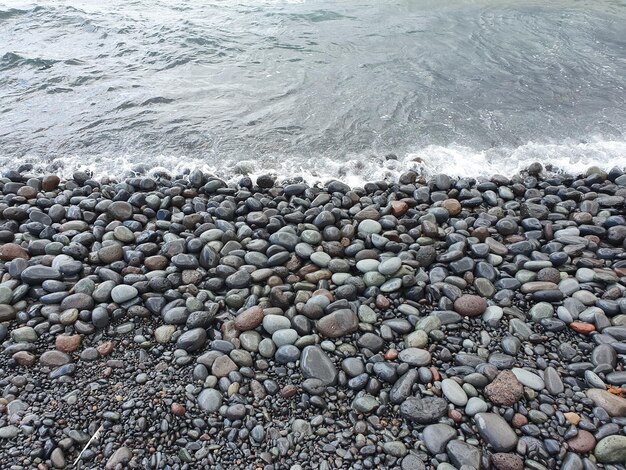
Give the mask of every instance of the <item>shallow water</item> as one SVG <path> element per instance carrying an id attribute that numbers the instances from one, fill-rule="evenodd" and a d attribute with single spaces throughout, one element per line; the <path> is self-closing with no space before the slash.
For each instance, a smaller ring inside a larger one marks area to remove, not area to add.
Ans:
<path id="1" fill-rule="evenodd" d="M 626 1 L 559 1 L 549 2 L 467 1 L 196 1 L 56 1 L 37 6 L 33 3 L 0 1 L 0 164 L 5 167 L 31 161 L 37 168 L 68 173 L 77 168 L 90 168 L 99 173 L 122 175 L 133 169 L 179 171 L 197 166 L 224 175 L 273 171 L 281 175 L 301 175 L 310 179 L 338 177 L 352 183 L 392 176 L 407 168 L 461 175 L 512 173 L 536 160 L 575 172 L 591 164 L 626 166 Z"/>

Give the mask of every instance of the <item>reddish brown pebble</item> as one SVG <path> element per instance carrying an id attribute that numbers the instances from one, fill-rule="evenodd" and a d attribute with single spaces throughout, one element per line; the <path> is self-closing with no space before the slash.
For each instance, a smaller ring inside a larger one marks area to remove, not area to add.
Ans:
<path id="1" fill-rule="evenodd" d="M 160 270 L 164 269 L 169 265 L 169 261 L 165 256 L 159 255 L 155 255 L 146 258 L 144 262 L 145 267 L 149 270 Z"/>
<path id="2" fill-rule="evenodd" d="M 528 420 L 525 416 L 520 414 L 521 413 L 515 413 L 513 417 L 511 423 L 514 428 L 520 428 L 525 425 L 528 424 Z"/>
<path id="3" fill-rule="evenodd" d="M 487 227 L 478 227 L 472 232 L 472 236 L 478 238 L 480 242 L 484 242 L 489 236 L 490 235 L 489 230 Z"/>
<path id="4" fill-rule="evenodd" d="M 595 326 L 591 324 L 580 322 L 573 322 L 571 323 L 570 324 L 570 328 L 575 331 L 582 334 L 589 334 L 594 331 L 595 331 Z"/>
<path id="5" fill-rule="evenodd" d="M 433 381 L 437 381 L 441 380 L 441 376 L 437 369 L 434 367 L 430 367 L 430 369 L 429 369 L 433 377 Z"/>
<path id="6" fill-rule="evenodd" d="M 0 260 L 5 261 L 11 261 L 15 259 L 20 258 L 28 260 L 29 256 L 26 250 L 19 245 L 14 243 L 6 243 L 0 247 Z"/>
<path id="7" fill-rule="evenodd" d="M 113 350 L 114 346 L 113 342 L 109 341 L 96 346 L 98 347 L 96 348 L 98 352 L 101 356 L 106 356 L 110 354 Z"/>
<path id="8" fill-rule="evenodd" d="M 36 356 L 26 351 L 17 351 L 12 357 L 18 365 L 23 366 L 29 367 L 33 365 L 36 360 Z"/>
<path id="9" fill-rule="evenodd" d="M 487 303 L 485 299 L 476 295 L 471 295 L 463 295 L 457 299 L 454 303 L 454 310 L 461 315 L 466 316 L 473 317 L 478 316 L 485 312 L 487 307 Z"/>
<path id="10" fill-rule="evenodd" d="M 385 360 L 395 360 L 398 356 L 398 351 L 395 349 L 389 349 L 385 354 L 384 356 Z"/>
<path id="11" fill-rule="evenodd" d="M 171 406 L 171 410 L 173 415 L 178 416 L 183 416 L 186 412 L 186 408 L 182 405 L 177 403 L 173 403 Z"/>
<path id="12" fill-rule="evenodd" d="M 284 386 L 281 392 L 281 396 L 284 398 L 290 398 L 296 395 L 298 390 L 296 386 L 291 384 Z"/>
<path id="13" fill-rule="evenodd" d="M 523 395 L 523 387 L 514 374 L 511 371 L 505 370 L 500 372 L 492 382 L 485 387 L 484 392 L 486 398 L 493 403 L 500 406 L 511 406 L 520 400 Z"/>
<path id="14" fill-rule="evenodd" d="M 589 432 L 585 430 L 580 429 L 575 437 L 567 441 L 569 448 L 575 452 L 580 453 L 588 453 L 592 451 L 595 447 L 596 441 L 593 435 Z"/>
<path id="15" fill-rule="evenodd" d="M 30 186 L 24 186 L 20 188 L 19 188 L 17 192 L 17 195 L 23 197 L 27 199 L 33 199 L 37 196 L 38 190 Z"/>
<path id="16" fill-rule="evenodd" d="M 261 307 L 257 306 L 253 306 L 237 315 L 234 321 L 235 328 L 240 331 L 246 331 L 251 330 L 255 328 L 260 325 L 263 320 L 264 315 Z"/>
<path id="17" fill-rule="evenodd" d="M 42 184 L 42 190 L 45 191 L 51 191 L 57 189 L 60 182 L 60 178 L 56 175 L 48 175 L 43 177 Z"/>
<path id="18" fill-rule="evenodd" d="M 378 294 L 375 301 L 376 307 L 380 309 L 387 309 L 390 307 L 391 303 L 388 298 L 380 294 Z"/>
<path id="19" fill-rule="evenodd" d="M 450 215 L 454 216 L 458 215 L 461 211 L 462 207 L 459 201 L 455 199 L 447 199 L 442 202 L 442 207 L 446 209 Z"/>
<path id="20" fill-rule="evenodd" d="M 402 201 L 392 201 L 391 204 L 392 214 L 396 217 L 400 217 L 406 213 L 408 209 L 408 206 L 406 202 Z"/>
<path id="21" fill-rule="evenodd" d="M 55 341 L 55 346 L 58 350 L 66 353 L 70 353 L 76 351 L 80 347 L 81 341 L 81 337 L 78 335 L 58 335 Z"/>
<path id="22" fill-rule="evenodd" d="M 453 420 L 457 424 L 461 422 L 463 418 L 463 416 L 461 412 L 455 409 L 451 409 L 448 413 L 448 417 Z"/>
<path id="23" fill-rule="evenodd" d="M 335 300 L 334 295 L 329 291 L 325 289 L 319 289 L 313 292 L 313 296 L 320 295 L 322 295 L 328 298 L 329 301 L 332 302 Z"/>

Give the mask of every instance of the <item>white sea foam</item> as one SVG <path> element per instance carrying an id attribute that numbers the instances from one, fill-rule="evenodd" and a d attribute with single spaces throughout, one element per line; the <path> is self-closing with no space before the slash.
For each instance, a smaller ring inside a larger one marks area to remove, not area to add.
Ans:
<path id="1" fill-rule="evenodd" d="M 256 159 L 239 160 L 235 158 L 209 156 L 205 159 L 166 155 L 154 156 L 129 155 L 119 156 L 98 156 L 70 155 L 43 162 L 26 158 L 19 163 L 32 163 L 34 171 L 41 173 L 54 172 L 69 178 L 76 170 L 89 170 L 96 178 L 104 176 L 120 179 L 133 175 L 154 175 L 160 172 L 178 175 L 197 169 L 228 179 L 238 179 L 241 175 L 257 176 L 261 174 L 271 173 L 282 179 L 300 177 L 311 184 L 337 178 L 352 186 L 360 186 L 369 181 L 394 180 L 403 172 L 412 170 L 426 176 L 442 173 L 457 177 L 477 177 L 497 174 L 511 176 L 526 168 L 533 162 L 540 162 L 551 170 L 575 175 L 583 173 L 591 166 L 597 166 L 607 170 L 614 167 L 626 168 L 626 141 L 595 141 L 586 143 L 543 144 L 530 142 L 516 148 L 497 148 L 486 150 L 477 150 L 460 146 L 428 146 L 395 158 L 367 155 L 358 155 L 342 158 L 321 157 L 304 159 L 300 157 L 280 156 L 267 156 Z M 0 164 L 4 168 L 14 168 L 18 165 L 13 159 L 0 157 Z"/>

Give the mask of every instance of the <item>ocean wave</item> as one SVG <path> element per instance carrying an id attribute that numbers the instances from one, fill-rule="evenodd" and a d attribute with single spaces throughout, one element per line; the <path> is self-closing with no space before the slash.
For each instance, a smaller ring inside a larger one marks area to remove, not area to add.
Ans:
<path id="1" fill-rule="evenodd" d="M 325 157 L 303 159 L 285 155 L 269 155 L 253 159 L 240 159 L 232 157 L 212 155 L 206 159 L 195 157 L 164 155 L 68 155 L 47 160 L 23 158 L 22 162 L 31 164 L 34 172 L 41 173 L 53 172 L 69 178 L 77 170 L 90 171 L 96 178 L 104 176 L 120 179 L 131 176 L 142 175 L 153 176 L 164 172 L 173 176 L 186 174 L 196 169 L 230 180 L 235 180 L 245 175 L 253 177 L 263 174 L 273 174 L 282 180 L 297 177 L 311 184 L 337 179 L 353 186 L 362 186 L 365 182 L 382 180 L 395 181 L 404 172 L 411 170 L 425 176 L 444 173 L 454 177 L 486 177 L 497 174 L 511 177 L 535 162 L 541 162 L 548 171 L 575 175 L 583 173 L 593 165 L 607 170 L 614 167 L 626 168 L 626 141 L 596 141 L 582 143 L 540 143 L 530 142 L 515 148 L 497 148 L 480 150 L 459 146 L 427 146 L 402 155 L 354 155 L 349 158 Z M 5 168 L 15 168 L 15 161 L 10 157 L 0 157 L 0 164 Z"/>
<path id="2" fill-rule="evenodd" d="M 25 57 L 19 54 L 8 52 L 0 57 L 0 71 L 3 71 L 22 66 L 29 67 L 34 67 L 41 70 L 50 68 L 55 64 L 59 62 L 59 60 L 51 59 L 45 59 L 37 57 Z"/>

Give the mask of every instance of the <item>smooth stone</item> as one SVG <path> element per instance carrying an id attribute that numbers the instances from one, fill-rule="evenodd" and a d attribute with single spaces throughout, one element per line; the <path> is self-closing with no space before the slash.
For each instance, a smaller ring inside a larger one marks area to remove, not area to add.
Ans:
<path id="1" fill-rule="evenodd" d="M 378 408 L 380 404 L 376 398 L 371 395 L 365 395 L 357 397 L 353 400 L 352 405 L 353 409 L 361 413 L 369 414 Z"/>
<path id="2" fill-rule="evenodd" d="M 543 379 L 537 375 L 531 372 L 524 369 L 518 368 L 513 368 L 512 371 L 521 384 L 537 391 L 541 391 L 545 388 L 545 384 Z"/>
<path id="3" fill-rule="evenodd" d="M 422 330 L 416 330 L 408 335 L 405 339 L 405 344 L 410 348 L 424 348 L 428 343 L 428 336 L 426 332 Z"/>
<path id="4" fill-rule="evenodd" d="M 0 427 L 0 439 L 12 439 L 16 437 L 19 433 L 20 432 L 19 428 L 13 425 L 7 425 L 9 426 Z"/>
<path id="5" fill-rule="evenodd" d="M 47 280 L 60 280 L 61 276 L 60 272 L 56 269 L 51 267 L 40 265 L 37 265 L 28 267 L 22 271 L 21 275 L 21 279 L 24 283 L 29 284 L 40 284 Z"/>
<path id="6" fill-rule="evenodd" d="M 389 293 L 394 292 L 398 290 L 402 287 L 402 280 L 397 278 L 392 278 L 387 281 L 380 286 L 380 291 L 384 293 Z"/>
<path id="7" fill-rule="evenodd" d="M 236 363 L 227 355 L 221 355 L 216 357 L 212 364 L 211 369 L 212 374 L 218 378 L 226 377 L 232 372 L 236 371 L 238 368 Z"/>
<path id="8" fill-rule="evenodd" d="M 479 296 L 466 294 L 467 295 L 463 295 L 454 301 L 454 310 L 461 315 L 466 316 L 474 317 L 483 314 L 487 308 L 487 303 L 485 299 Z"/>
<path id="9" fill-rule="evenodd" d="M 478 413 L 473 417 L 480 434 L 487 443 L 493 447 L 496 452 L 507 452 L 512 450 L 516 447 L 518 439 L 514 431 L 510 426 L 500 415 L 493 413 Z"/>
<path id="10" fill-rule="evenodd" d="M 481 469 L 481 452 L 478 448 L 460 440 L 451 440 L 446 447 L 447 454 L 451 462 L 456 469 L 466 468 Z"/>
<path id="11" fill-rule="evenodd" d="M 329 314 L 317 321 L 316 325 L 319 333 L 323 336 L 329 338 L 336 338 L 350 334 L 356 331 L 358 327 L 358 317 L 352 310 L 346 309 L 340 309 Z"/>
<path id="12" fill-rule="evenodd" d="M 470 397 L 465 408 L 465 413 L 469 416 L 473 416 L 479 413 L 488 411 L 489 405 L 485 401 L 478 397 Z"/>
<path id="13" fill-rule="evenodd" d="M 377 315 L 375 311 L 366 305 L 363 304 L 359 306 L 358 313 L 358 317 L 361 322 L 371 324 L 375 323 L 377 320 Z"/>
<path id="14" fill-rule="evenodd" d="M 466 405 L 468 401 L 467 395 L 461 386 L 455 380 L 451 379 L 444 379 L 441 384 L 442 391 L 444 395 L 449 401 L 457 406 L 462 407 Z"/>
<path id="15" fill-rule="evenodd" d="M 184 350 L 190 352 L 196 351 L 204 346 L 206 342 L 207 338 L 207 334 L 205 329 L 201 328 L 196 328 L 182 334 L 178 339 L 176 343 L 176 347 Z"/>
<path id="16" fill-rule="evenodd" d="M 551 367 L 547 367 L 544 371 L 544 377 L 545 387 L 548 392 L 552 395 L 558 395 L 564 391 L 564 386 L 559 374 L 555 368 Z"/>
<path id="17" fill-rule="evenodd" d="M 552 318 L 554 315 L 554 309 L 552 305 L 546 302 L 539 302 L 532 307 L 529 311 L 529 315 L 532 321 L 537 322 L 543 319 L 548 318 Z"/>
<path id="18" fill-rule="evenodd" d="M 135 287 L 127 285 L 119 285 L 114 287 L 111 291 L 111 297 L 114 302 L 120 304 L 124 303 L 138 296 L 138 291 Z"/>
<path id="19" fill-rule="evenodd" d="M 613 436 L 608 436 L 602 439 L 597 443 L 594 451 L 594 455 L 599 462 L 604 463 L 626 464 L 626 436 L 622 435 L 611 435 Z"/>
<path id="20" fill-rule="evenodd" d="M 378 267 L 378 271 L 382 274 L 386 276 L 390 276 L 397 272 L 402 265 L 402 260 L 397 257 L 392 257 L 394 258 L 389 258 L 381 262 Z"/>
<path id="21" fill-rule="evenodd" d="M 163 344 L 169 343 L 173 335 L 176 330 L 176 326 L 172 325 L 161 325 L 155 329 L 154 333 L 155 339 L 158 343 Z"/>
<path id="22" fill-rule="evenodd" d="M 383 443 L 383 452 L 396 458 L 400 458 L 406 455 L 408 451 L 404 443 L 400 441 L 391 441 Z"/>
<path id="23" fill-rule="evenodd" d="M 297 341 L 298 337 L 298 333 L 293 329 L 283 329 L 275 332 L 272 336 L 272 340 L 276 345 L 278 347 L 285 345 L 293 344 Z"/>
<path id="24" fill-rule="evenodd" d="M 269 358 L 273 357 L 276 352 L 276 346 L 270 338 L 265 338 L 260 341 L 258 349 L 259 353 L 262 357 Z"/>
<path id="25" fill-rule="evenodd" d="M 409 348 L 402 350 L 399 354 L 399 359 L 403 362 L 416 367 L 429 365 L 431 362 L 431 354 L 427 350 L 416 348 Z"/>
<path id="26" fill-rule="evenodd" d="M 51 351 L 47 351 L 42 354 L 39 359 L 41 364 L 45 366 L 57 367 L 62 366 L 71 362 L 71 357 L 67 354 L 60 351 L 53 350 Z"/>
<path id="27" fill-rule="evenodd" d="M 278 347 L 275 353 L 275 357 L 276 361 L 280 364 L 286 364 L 295 362 L 299 359 L 301 354 L 299 349 L 295 345 L 288 344 Z"/>
<path id="28" fill-rule="evenodd" d="M 272 335 L 276 332 L 280 330 L 288 329 L 292 326 L 290 320 L 286 317 L 279 315 L 269 314 L 264 317 L 262 323 L 265 330 L 268 334 Z"/>
<path id="29" fill-rule="evenodd" d="M 626 399 L 613 394 L 605 390 L 594 388 L 595 389 L 590 389 L 585 392 L 588 398 L 589 398 L 598 406 L 605 410 L 610 416 L 617 417 L 621 417 L 626 416 Z"/>
<path id="30" fill-rule="evenodd" d="M 358 226 L 358 231 L 359 235 L 364 236 L 374 234 L 378 234 L 382 231 L 382 227 L 380 223 L 374 220 L 367 219 L 360 222 Z"/>
<path id="31" fill-rule="evenodd" d="M 423 431 L 422 438 L 423 441 L 428 450 L 434 455 L 444 453 L 448 442 L 455 438 L 457 435 L 457 431 L 452 427 L 446 424 L 439 423 L 426 426 Z"/>
<path id="32" fill-rule="evenodd" d="M 38 337 L 37 333 L 34 328 L 28 326 L 25 326 L 14 329 L 11 333 L 11 337 L 15 343 L 32 343 L 37 341 Z"/>
<path id="33" fill-rule="evenodd" d="M 406 400 L 411 395 L 413 386 L 417 382 L 419 375 L 417 369 L 410 369 L 400 377 L 394 384 L 389 393 L 389 398 L 392 404 L 400 404 Z"/>
<path id="34" fill-rule="evenodd" d="M 489 306 L 485 311 L 482 316 L 482 320 L 487 323 L 491 325 L 497 325 L 502 318 L 504 314 L 502 308 L 498 306 Z"/>
<path id="35" fill-rule="evenodd" d="M 205 389 L 198 395 L 197 401 L 201 409 L 210 413 L 214 413 L 221 407 L 222 403 L 222 394 L 218 391 L 214 389 Z"/>
<path id="36" fill-rule="evenodd" d="M 336 367 L 327 355 L 320 347 L 311 345 L 304 348 L 300 360 L 300 367 L 305 378 L 315 378 L 320 380 L 327 385 L 334 385 L 337 379 L 337 375 L 338 373 Z"/>
<path id="37" fill-rule="evenodd" d="M 561 465 L 561 470 L 584 470 L 583 460 L 576 454 L 572 452 L 568 452 L 563 460 L 562 467 Z"/>
<path id="38" fill-rule="evenodd" d="M 371 259 L 364 259 L 357 262 L 356 265 L 357 270 L 365 274 L 371 272 L 377 272 L 380 264 L 379 260 Z"/>

